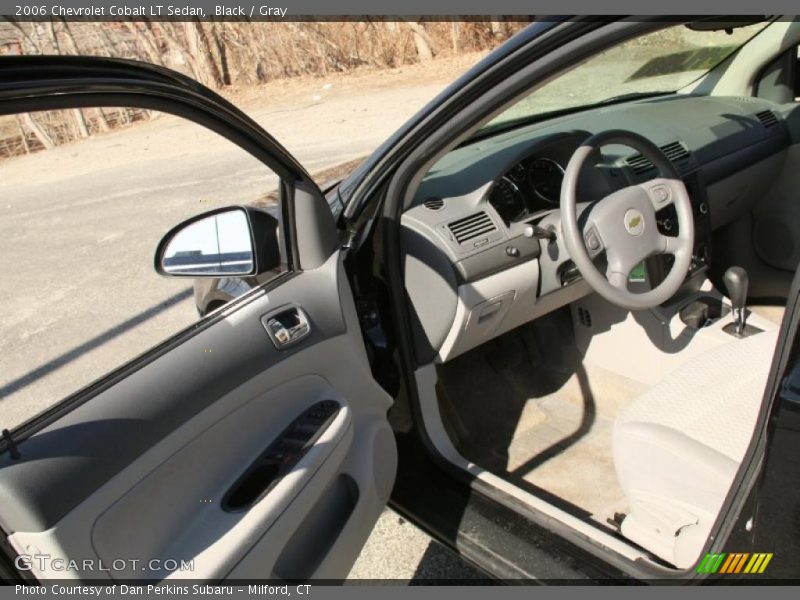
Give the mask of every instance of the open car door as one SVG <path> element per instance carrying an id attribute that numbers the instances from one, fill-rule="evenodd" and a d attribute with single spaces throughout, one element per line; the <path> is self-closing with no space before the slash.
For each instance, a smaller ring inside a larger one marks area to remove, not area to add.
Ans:
<path id="1" fill-rule="evenodd" d="M 397 452 L 386 414 L 393 400 L 372 378 L 333 216 L 320 190 L 295 160 L 257 124 L 214 93 L 176 72 L 129 61 L 67 57 L 12 57 L 0 59 L 0 114 L 93 106 L 133 106 L 177 114 L 222 135 L 265 163 L 280 176 L 281 209 L 277 231 L 286 256 L 282 273 L 3 436 L 0 448 L 0 523 L 5 548 L 20 573 L 43 579 L 116 580 L 309 580 L 345 578 L 388 499 L 396 472 Z M 262 253 L 259 236 L 252 235 L 256 257 Z"/>

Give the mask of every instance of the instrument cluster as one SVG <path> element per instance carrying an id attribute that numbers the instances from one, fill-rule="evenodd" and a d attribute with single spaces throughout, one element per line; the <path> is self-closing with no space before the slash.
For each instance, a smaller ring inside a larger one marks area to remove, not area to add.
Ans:
<path id="1" fill-rule="evenodd" d="M 564 175 L 564 168 L 557 160 L 544 156 L 533 156 L 515 165 L 495 182 L 489 194 L 489 202 L 507 223 L 520 221 L 535 213 L 559 206 L 561 188 Z"/>

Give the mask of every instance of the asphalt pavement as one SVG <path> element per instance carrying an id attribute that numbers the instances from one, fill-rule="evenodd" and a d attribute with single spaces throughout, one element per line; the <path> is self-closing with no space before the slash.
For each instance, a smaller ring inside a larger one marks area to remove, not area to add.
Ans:
<path id="1" fill-rule="evenodd" d="M 382 580 L 394 580 L 412 585 L 444 583 L 459 581 L 478 583 L 485 583 L 486 575 L 462 559 L 448 548 L 433 540 L 425 533 L 390 509 L 386 509 L 381 516 L 372 534 L 348 576 L 348 582 L 355 583 L 377 579 Z"/>

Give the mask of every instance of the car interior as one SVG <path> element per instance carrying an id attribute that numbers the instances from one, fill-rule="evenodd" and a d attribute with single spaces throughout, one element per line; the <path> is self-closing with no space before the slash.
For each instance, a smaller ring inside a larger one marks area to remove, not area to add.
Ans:
<path id="1" fill-rule="evenodd" d="M 698 560 L 753 437 L 790 284 L 800 256 L 800 218 L 797 200 L 800 166 L 800 109 L 797 104 L 799 22 L 777 20 L 763 23 L 730 54 L 681 89 L 517 121 L 507 128 L 486 127 L 440 156 L 424 177 L 401 218 L 404 280 L 414 339 L 418 393 L 425 429 L 438 452 L 452 464 L 616 552 L 670 569 L 688 569 Z M 723 37 L 734 29 L 728 25 L 717 32 Z M 678 36 L 685 25 L 671 25 Z"/>

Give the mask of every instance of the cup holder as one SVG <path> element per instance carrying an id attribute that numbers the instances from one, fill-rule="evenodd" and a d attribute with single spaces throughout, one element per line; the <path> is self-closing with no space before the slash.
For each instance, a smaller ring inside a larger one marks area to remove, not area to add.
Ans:
<path id="1" fill-rule="evenodd" d="M 692 302 L 683 308 L 679 314 L 683 323 L 689 327 L 695 329 L 700 329 L 711 325 L 720 319 L 728 315 L 731 311 L 730 307 L 722 303 L 722 300 L 711 296 L 703 296 Z"/>

